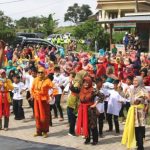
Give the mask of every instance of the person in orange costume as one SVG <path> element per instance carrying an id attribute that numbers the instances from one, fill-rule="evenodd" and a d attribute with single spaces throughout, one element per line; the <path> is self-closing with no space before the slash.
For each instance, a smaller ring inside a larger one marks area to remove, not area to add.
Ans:
<path id="1" fill-rule="evenodd" d="M 53 89 L 53 84 L 49 78 L 45 76 L 45 69 L 41 68 L 39 69 L 38 70 L 38 75 L 35 79 L 32 86 L 31 91 L 32 96 L 34 99 L 34 108 L 35 116 L 36 126 L 36 130 L 37 130 L 35 135 L 33 136 L 42 136 L 42 134 L 44 138 L 48 137 L 49 127 L 50 110 L 49 107 L 49 96 L 48 92 L 52 87 Z"/>

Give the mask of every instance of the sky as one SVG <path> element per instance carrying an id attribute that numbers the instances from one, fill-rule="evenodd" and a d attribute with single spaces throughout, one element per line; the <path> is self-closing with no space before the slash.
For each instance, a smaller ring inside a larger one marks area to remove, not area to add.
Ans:
<path id="1" fill-rule="evenodd" d="M 57 19 L 59 19 L 59 26 L 61 26 L 72 25 L 72 24 L 68 22 L 66 24 L 64 21 L 64 15 L 66 12 L 68 7 L 73 5 L 74 3 L 78 3 L 79 5 L 86 4 L 90 5 L 92 12 L 95 13 L 96 11 L 96 4 L 97 0 L 0 0 L 0 11 L 1 9 L 4 13 L 6 15 L 10 17 L 15 20 L 19 19 L 22 17 L 41 16 L 41 15 L 46 16 L 48 16 L 48 14 L 54 14 L 54 18 Z"/>

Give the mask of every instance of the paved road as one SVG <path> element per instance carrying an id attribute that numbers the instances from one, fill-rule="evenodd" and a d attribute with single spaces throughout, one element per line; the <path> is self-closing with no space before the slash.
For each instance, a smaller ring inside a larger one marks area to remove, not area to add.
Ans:
<path id="1" fill-rule="evenodd" d="M 77 149 L 65 147 L 57 145 L 50 145 L 41 143 L 37 143 L 23 140 L 15 139 L 17 138 L 12 138 L 8 137 L 0 136 L 0 150 L 75 150 Z"/>
<path id="2" fill-rule="evenodd" d="M 14 116 L 12 115 L 11 114 L 10 121 L 10 129 L 7 131 L 3 131 L 5 130 L 0 131 L 0 150 L 48 150 L 46 149 L 53 150 L 67 150 L 73 148 L 73 149 L 86 150 L 92 150 L 94 147 L 94 150 L 126 150 L 126 148 L 120 144 L 121 138 L 122 133 L 118 136 L 115 135 L 115 132 L 109 133 L 105 132 L 108 128 L 107 124 L 104 125 L 104 138 L 100 139 L 98 145 L 94 146 L 90 145 L 84 145 L 84 139 L 81 137 L 71 137 L 67 135 L 68 131 L 68 123 L 66 115 L 65 114 L 65 119 L 63 122 L 59 122 L 59 120 L 57 119 L 53 120 L 53 127 L 50 127 L 50 130 L 49 137 L 45 139 L 42 137 L 32 137 L 35 132 L 35 121 L 32 119 L 30 119 L 31 113 L 32 115 L 32 110 L 29 108 L 27 108 L 26 100 L 25 102 L 24 109 L 25 111 L 26 121 L 18 121 L 14 120 Z M 150 150 L 150 127 L 147 127 L 146 139 L 145 146 L 145 150 Z M 120 127 L 122 131 L 123 127 L 120 123 Z M 3 137 L 5 136 L 6 138 Z M 44 143 L 42 144 L 39 143 Z"/>

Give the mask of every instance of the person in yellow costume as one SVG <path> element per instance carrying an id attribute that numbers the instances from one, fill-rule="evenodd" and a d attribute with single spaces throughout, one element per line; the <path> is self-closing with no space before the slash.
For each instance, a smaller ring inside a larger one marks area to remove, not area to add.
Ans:
<path id="1" fill-rule="evenodd" d="M 0 71 L 0 131 L 2 128 L 2 116 L 4 116 L 4 130 L 7 131 L 8 129 L 9 124 L 10 108 L 10 95 L 9 91 L 12 91 L 13 90 L 13 86 L 11 80 L 6 78 L 6 71 L 2 69 Z"/>
<path id="2" fill-rule="evenodd" d="M 148 93 L 144 87 L 143 80 L 144 79 L 140 76 L 136 76 L 133 81 L 134 88 L 130 90 L 129 95 L 130 100 L 131 98 L 131 106 L 128 112 L 126 121 L 123 134 L 121 143 L 127 146 L 128 149 L 135 148 L 137 147 L 137 150 L 144 150 L 143 141 L 145 134 L 145 113 L 144 104 L 146 104 L 146 100 L 148 99 Z"/>

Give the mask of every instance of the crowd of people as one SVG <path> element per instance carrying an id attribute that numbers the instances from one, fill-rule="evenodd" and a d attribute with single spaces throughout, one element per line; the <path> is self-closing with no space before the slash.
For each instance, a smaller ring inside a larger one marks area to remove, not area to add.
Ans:
<path id="1" fill-rule="evenodd" d="M 138 50 L 138 47 L 132 47 L 129 51 L 128 46 L 125 46 L 125 52 L 119 51 L 114 47 L 111 52 L 103 50 L 96 54 L 82 51 L 78 53 L 74 51 L 60 55 L 56 49 L 42 46 L 30 45 L 20 50 L 19 48 L 11 49 L 2 41 L 0 41 L 0 51 L 3 52 L 1 56 L 0 85 L 0 129 L 2 129 L 2 116 L 4 116 L 4 130 L 8 130 L 9 125 L 10 105 L 13 105 L 14 120 L 20 120 L 25 119 L 25 115 L 23 105 L 24 93 L 29 104 L 33 111 L 33 117 L 36 122 L 36 132 L 34 136 L 39 136 L 48 137 L 49 127 L 53 125 L 53 118 L 59 118 L 59 122 L 64 121 L 64 112 L 61 105 L 62 95 L 66 92 L 68 95 L 66 100 L 67 108 L 67 113 L 69 126 L 68 135 L 73 136 L 83 135 L 85 139 L 84 144 L 89 144 L 96 145 L 98 142 L 98 137 L 103 138 L 103 131 L 104 121 L 106 120 L 108 124 L 108 128 L 107 132 L 113 132 L 113 120 L 114 123 L 116 135 L 120 134 L 119 117 L 122 117 L 122 121 L 125 125 L 121 143 L 126 145 L 129 149 L 137 146 L 137 150 L 144 150 L 143 142 L 145 138 L 145 131 L 146 118 L 148 113 L 150 93 L 150 55 L 147 53 L 143 53 Z M 52 117 L 52 109 L 54 112 L 54 117 Z M 127 116 L 123 113 L 127 111 Z"/>

